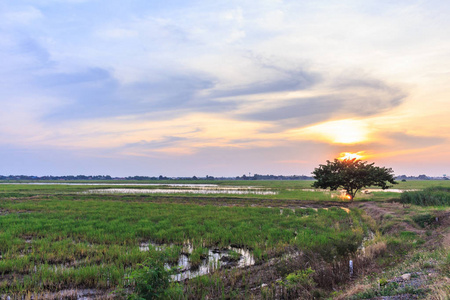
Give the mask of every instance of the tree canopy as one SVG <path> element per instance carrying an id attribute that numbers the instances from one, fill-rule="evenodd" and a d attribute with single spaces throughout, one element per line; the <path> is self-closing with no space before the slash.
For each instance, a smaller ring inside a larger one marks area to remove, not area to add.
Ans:
<path id="1" fill-rule="evenodd" d="M 327 160 L 327 164 L 321 165 L 312 172 L 313 176 L 316 180 L 313 184 L 313 187 L 335 190 L 342 188 L 346 190 L 347 194 L 353 199 L 358 191 L 365 187 L 376 186 L 386 189 L 397 183 L 394 178 L 393 171 L 391 168 L 380 167 L 374 166 L 374 163 L 370 163 L 356 159 L 343 159 L 345 160 L 334 159 L 333 162 Z"/>

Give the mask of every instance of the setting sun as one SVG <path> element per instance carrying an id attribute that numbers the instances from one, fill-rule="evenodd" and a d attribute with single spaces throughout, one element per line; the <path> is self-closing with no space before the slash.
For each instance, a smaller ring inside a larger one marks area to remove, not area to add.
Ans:
<path id="1" fill-rule="evenodd" d="M 347 152 L 340 153 L 340 157 L 337 159 L 344 160 L 349 160 L 353 159 L 360 160 L 363 158 L 364 158 L 364 151 L 360 151 L 355 153 Z"/>

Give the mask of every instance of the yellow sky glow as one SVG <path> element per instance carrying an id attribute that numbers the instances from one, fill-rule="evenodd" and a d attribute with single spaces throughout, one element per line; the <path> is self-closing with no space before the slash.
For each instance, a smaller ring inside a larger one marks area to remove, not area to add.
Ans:
<path id="1" fill-rule="evenodd" d="M 293 133 L 303 137 L 310 138 L 316 140 L 321 140 L 337 144 L 352 144 L 361 143 L 369 140 L 369 130 L 365 121 L 349 119 L 328 122 L 298 130 L 291 131 Z"/>
<path id="2" fill-rule="evenodd" d="M 365 158 L 364 151 L 360 151 L 355 153 L 351 152 L 344 152 L 340 153 L 340 155 L 338 159 L 343 160 L 350 160 L 354 159 L 361 160 Z"/>

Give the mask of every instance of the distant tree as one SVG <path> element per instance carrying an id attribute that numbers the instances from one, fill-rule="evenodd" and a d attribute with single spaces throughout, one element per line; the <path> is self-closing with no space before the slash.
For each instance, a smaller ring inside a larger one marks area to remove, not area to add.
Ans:
<path id="1" fill-rule="evenodd" d="M 387 184 L 397 184 L 394 178 L 392 168 L 377 167 L 372 163 L 355 159 L 348 159 L 342 160 L 336 159 L 332 162 L 328 161 L 326 165 L 321 165 L 312 172 L 313 176 L 316 180 L 313 184 L 313 187 L 334 190 L 341 188 L 346 190 L 347 194 L 351 197 L 350 200 L 353 201 L 357 192 L 365 187 L 372 186 L 380 186 L 383 190 L 393 186 Z"/>

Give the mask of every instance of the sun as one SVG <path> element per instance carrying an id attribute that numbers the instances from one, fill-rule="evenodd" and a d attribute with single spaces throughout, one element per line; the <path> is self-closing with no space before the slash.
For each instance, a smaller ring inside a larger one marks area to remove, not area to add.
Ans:
<path id="1" fill-rule="evenodd" d="M 343 160 L 350 160 L 354 159 L 359 160 L 363 159 L 365 157 L 364 152 L 365 151 L 360 151 L 355 153 L 351 152 L 342 152 L 338 158 L 338 159 Z"/>

